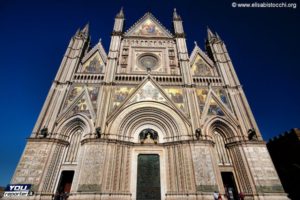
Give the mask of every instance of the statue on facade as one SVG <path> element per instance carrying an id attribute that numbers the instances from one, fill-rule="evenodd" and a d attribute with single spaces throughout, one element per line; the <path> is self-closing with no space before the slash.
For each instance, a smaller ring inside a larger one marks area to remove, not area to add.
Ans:
<path id="1" fill-rule="evenodd" d="M 139 136 L 139 138 L 142 144 L 145 143 L 153 143 L 157 144 L 158 138 L 158 134 L 155 130 L 151 129 L 145 129 L 142 131 L 141 132 Z"/>
<path id="2" fill-rule="evenodd" d="M 96 138 L 101 138 L 101 127 L 97 127 L 95 130 L 96 132 Z"/>
<path id="3" fill-rule="evenodd" d="M 252 128 L 253 129 L 249 129 L 248 132 L 248 138 L 250 141 L 254 141 L 258 140 L 258 138 L 255 130 Z"/>
<path id="4" fill-rule="evenodd" d="M 48 128 L 44 127 L 45 128 L 41 129 L 40 134 L 43 138 L 46 138 L 48 134 Z"/>
<path id="5" fill-rule="evenodd" d="M 200 128 L 197 128 L 195 131 L 195 135 L 198 141 L 200 138 L 201 136 L 202 138 L 202 132 Z"/>

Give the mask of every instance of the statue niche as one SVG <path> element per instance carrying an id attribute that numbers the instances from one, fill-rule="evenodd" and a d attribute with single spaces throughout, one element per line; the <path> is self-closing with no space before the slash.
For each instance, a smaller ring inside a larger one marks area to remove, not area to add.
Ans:
<path id="1" fill-rule="evenodd" d="M 139 135 L 140 142 L 143 144 L 146 143 L 152 143 L 157 144 L 158 138 L 158 134 L 155 130 L 151 129 L 144 129 Z"/>

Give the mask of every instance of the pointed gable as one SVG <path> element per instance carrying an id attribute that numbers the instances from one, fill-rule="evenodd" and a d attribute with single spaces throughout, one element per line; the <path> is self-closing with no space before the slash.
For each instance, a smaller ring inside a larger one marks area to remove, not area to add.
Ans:
<path id="1" fill-rule="evenodd" d="M 129 101 L 130 103 L 144 101 L 153 101 L 166 102 L 166 98 L 163 96 L 159 89 L 155 86 L 154 85 L 151 81 L 147 81 L 135 94 Z"/>
<path id="2" fill-rule="evenodd" d="M 96 105 L 98 97 L 99 91 L 99 87 L 91 86 L 85 86 L 79 85 L 71 88 L 68 94 L 64 104 L 63 110 L 62 110 L 58 120 L 62 119 L 63 118 L 67 118 L 79 113 L 83 114 L 90 118 L 94 118 L 97 109 L 97 105 Z"/>
<path id="3" fill-rule="evenodd" d="M 59 121 L 64 118 L 68 118 L 77 114 L 83 114 L 92 119 L 94 119 L 96 115 L 95 113 L 96 107 L 96 103 L 98 95 L 98 92 L 99 88 L 97 87 L 91 87 L 75 86 L 70 92 L 66 100 L 65 107 L 59 116 L 57 121 Z"/>
<path id="4" fill-rule="evenodd" d="M 82 64 L 79 70 L 79 72 L 84 73 L 104 73 L 105 71 L 105 67 L 107 56 L 105 51 L 100 41 L 99 42 L 99 43 L 92 48 L 83 58 L 81 64 Z"/>
<path id="5" fill-rule="evenodd" d="M 194 48 L 190 57 L 190 65 L 191 67 L 192 75 L 197 76 L 212 76 L 214 75 L 214 71 L 213 68 L 214 64 L 208 56 L 199 48 L 197 44 L 196 43 L 195 48 Z"/>
<path id="6" fill-rule="evenodd" d="M 90 119 L 91 117 L 91 112 L 89 108 L 88 103 L 89 103 L 86 95 L 83 95 L 82 97 L 76 100 L 75 104 L 72 105 L 70 109 L 68 109 L 67 116 L 69 117 L 74 115 L 78 113 L 82 113 L 89 117 Z"/>
<path id="7" fill-rule="evenodd" d="M 125 36 L 129 36 L 146 37 L 166 37 L 171 38 L 172 36 L 173 35 L 150 13 L 146 13 L 143 17 L 134 24 L 125 34 Z"/>
<path id="8" fill-rule="evenodd" d="M 225 117 L 229 119 L 234 123 L 236 123 L 236 118 L 232 112 L 227 98 L 228 98 L 225 92 L 222 88 L 214 88 L 206 89 L 202 88 L 204 89 L 198 89 L 197 88 L 196 93 L 198 97 L 198 103 L 200 108 L 201 116 L 201 121 L 206 121 L 209 117 L 214 116 L 218 116 Z"/>
<path id="9" fill-rule="evenodd" d="M 185 104 L 183 94 L 183 90 L 178 88 L 164 88 L 166 89 L 161 88 L 157 82 L 149 76 L 143 80 L 140 85 L 136 88 L 129 86 L 125 86 L 121 87 L 124 88 L 121 96 L 120 97 L 121 101 L 115 102 L 114 94 L 113 93 L 111 105 L 116 105 L 111 107 L 110 114 L 108 121 L 118 115 L 119 112 L 126 107 L 136 103 L 149 101 L 158 102 L 164 104 L 173 109 L 181 116 L 187 121 Z"/>

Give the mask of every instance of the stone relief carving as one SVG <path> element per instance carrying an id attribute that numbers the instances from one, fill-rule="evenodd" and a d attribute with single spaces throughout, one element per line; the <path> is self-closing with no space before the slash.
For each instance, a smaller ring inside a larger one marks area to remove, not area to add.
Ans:
<path id="1" fill-rule="evenodd" d="M 99 191 L 101 188 L 101 181 L 103 170 L 105 158 L 105 147 L 100 144 L 89 144 L 86 146 L 85 153 L 85 157 L 84 157 L 81 171 L 80 180 L 80 184 L 78 188 L 78 191 Z"/>
<path id="2" fill-rule="evenodd" d="M 15 183 L 22 183 L 33 184 L 35 190 L 39 184 L 44 167 L 45 164 L 50 150 L 49 146 L 50 145 L 46 143 L 42 143 L 38 142 L 40 143 L 28 143 L 23 155 L 23 156 L 19 164 L 13 179 L 12 182 Z"/>
<path id="3" fill-rule="evenodd" d="M 214 191 L 215 188 L 217 184 L 216 183 L 215 176 L 213 168 L 212 158 L 211 158 L 209 149 L 206 147 L 196 146 L 192 148 L 192 154 L 194 167 L 195 173 L 195 177 L 197 188 L 197 190 L 204 191 Z"/>
<path id="4" fill-rule="evenodd" d="M 273 166 L 273 164 L 269 155 L 266 147 L 246 147 L 244 149 L 246 153 L 246 157 L 248 161 L 256 183 L 257 190 L 261 192 L 282 192 L 283 190 L 276 172 Z"/>

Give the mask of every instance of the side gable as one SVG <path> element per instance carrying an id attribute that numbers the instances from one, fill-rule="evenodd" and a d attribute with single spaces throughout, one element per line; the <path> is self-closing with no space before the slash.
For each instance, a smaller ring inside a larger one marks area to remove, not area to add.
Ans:
<path id="1" fill-rule="evenodd" d="M 101 56 L 101 57 L 105 63 L 107 59 L 107 54 L 101 42 L 101 40 L 99 40 L 99 41 L 86 55 L 82 58 L 82 62 L 84 62 L 91 57 L 91 55 L 95 53 L 97 50 Z"/>
<path id="2" fill-rule="evenodd" d="M 86 87 L 84 87 L 79 90 L 81 91 L 79 94 L 70 104 L 65 107 L 59 115 L 57 119 L 57 122 L 61 121 L 62 119 L 66 119 L 71 117 L 79 113 L 85 115 L 89 118 L 93 120 L 95 120 L 96 116 L 95 108 L 93 99 L 92 100 L 91 97 L 93 98 L 93 92 L 94 91 L 88 91 L 90 90 Z"/>
<path id="3" fill-rule="evenodd" d="M 225 104 L 223 100 L 218 96 L 213 89 L 210 89 L 206 97 L 205 98 L 205 105 L 203 109 L 202 108 L 201 119 L 202 123 L 208 119 L 210 117 L 217 116 L 226 118 L 235 124 L 239 124 L 238 123 L 236 118 L 230 109 L 227 104 Z"/>
<path id="4" fill-rule="evenodd" d="M 103 73 L 105 72 L 105 68 L 107 57 L 107 55 L 100 41 L 98 41 L 100 42 L 96 45 L 82 58 L 81 63 L 79 67 L 78 72 L 82 73 Z"/>
<path id="5" fill-rule="evenodd" d="M 173 36 L 154 16 L 150 13 L 148 12 L 141 18 L 130 28 L 126 31 L 124 35 L 126 36 L 145 37 L 163 37 L 172 38 Z"/>
<path id="6" fill-rule="evenodd" d="M 192 52 L 192 53 L 190 57 L 190 64 L 192 72 L 193 75 L 200 76 L 211 76 L 215 75 L 215 69 L 213 61 L 196 45 Z"/>
<path id="7" fill-rule="evenodd" d="M 197 54 L 199 54 L 209 65 L 214 66 L 214 62 L 207 56 L 205 52 L 203 52 L 197 44 L 196 44 L 190 56 L 190 64 L 194 62 L 196 58 Z"/>

